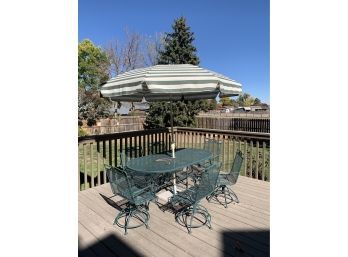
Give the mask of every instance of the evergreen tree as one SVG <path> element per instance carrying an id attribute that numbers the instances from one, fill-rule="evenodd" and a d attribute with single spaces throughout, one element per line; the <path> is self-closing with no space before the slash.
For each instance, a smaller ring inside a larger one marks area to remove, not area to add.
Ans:
<path id="1" fill-rule="evenodd" d="M 163 50 L 159 52 L 158 64 L 186 64 L 199 65 L 199 59 L 196 53 L 196 48 L 193 44 L 194 38 L 194 33 L 190 31 L 190 27 L 186 25 L 186 20 L 183 16 L 174 21 L 172 26 L 173 32 L 171 33 L 166 33 Z M 199 111 L 207 111 L 209 107 L 207 100 L 198 100 L 196 101 L 178 101 L 173 103 L 173 122 L 174 126 L 195 126 L 195 115 L 197 115 Z M 159 102 L 157 103 L 151 103 L 150 106 L 149 113 L 146 118 L 145 125 L 147 128 L 166 127 L 170 127 L 170 104 L 166 102 Z"/>
<path id="2" fill-rule="evenodd" d="M 186 25 L 186 20 L 183 16 L 174 21 L 174 24 L 172 25 L 173 33 L 166 33 L 164 44 L 164 50 L 160 52 L 158 60 L 158 64 L 186 64 L 199 65 L 199 59 L 196 53 L 196 48 L 193 44 L 194 38 L 194 33 L 190 31 L 190 27 Z"/>
<path id="3" fill-rule="evenodd" d="M 262 104 L 261 100 L 259 98 L 255 98 L 254 101 L 253 105 L 258 105 Z"/>

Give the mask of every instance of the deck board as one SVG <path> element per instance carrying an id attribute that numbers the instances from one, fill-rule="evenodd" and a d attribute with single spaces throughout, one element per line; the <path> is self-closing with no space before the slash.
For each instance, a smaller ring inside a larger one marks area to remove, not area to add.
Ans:
<path id="1" fill-rule="evenodd" d="M 186 228 L 175 222 L 174 214 L 168 211 L 162 212 L 155 203 L 150 203 L 150 213 L 149 230 L 144 227 L 129 230 L 128 235 L 124 235 L 122 229 L 112 223 L 120 208 L 118 205 L 122 199 L 118 196 L 113 196 L 110 185 L 106 184 L 79 192 L 79 256 L 182 256 L 186 257 L 193 256 L 269 256 L 269 236 L 270 224 L 269 217 L 270 213 L 269 200 L 269 182 L 260 181 L 242 176 L 232 188 L 239 198 L 240 203 L 236 204 L 232 203 L 227 208 L 215 203 L 208 203 L 205 199 L 200 203 L 207 208 L 212 217 L 212 230 L 203 227 L 192 230 L 192 234 L 188 234 Z M 237 251 L 235 245 L 240 245 L 244 252 Z M 108 202 L 104 199 L 109 198 Z"/>

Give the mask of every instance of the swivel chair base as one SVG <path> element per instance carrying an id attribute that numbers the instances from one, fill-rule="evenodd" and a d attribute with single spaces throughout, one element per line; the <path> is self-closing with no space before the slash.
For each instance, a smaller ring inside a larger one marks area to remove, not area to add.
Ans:
<path id="1" fill-rule="evenodd" d="M 185 207 L 177 213 L 176 212 L 175 218 L 177 222 L 181 225 L 186 227 L 187 229 L 189 234 L 191 234 L 191 229 L 194 228 L 203 227 L 201 226 L 207 225 L 211 230 L 211 216 L 205 207 L 201 205 L 197 204 L 196 205 Z"/>
<path id="2" fill-rule="evenodd" d="M 215 189 L 215 190 L 211 195 L 206 197 L 206 198 L 208 201 L 209 202 L 213 199 L 221 204 L 226 208 L 229 203 L 234 202 L 239 203 L 239 200 L 236 194 L 229 188 L 225 185 L 222 185 Z M 222 197 L 222 202 L 221 200 Z"/>
<path id="3" fill-rule="evenodd" d="M 126 208 L 119 212 L 119 213 L 116 217 L 113 224 L 125 229 L 125 235 L 127 234 L 127 230 L 130 229 L 136 228 L 145 225 L 147 229 L 149 227 L 148 223 L 150 216 L 149 212 L 148 211 L 148 206 L 147 204 L 144 208 L 143 206 L 138 206 L 127 204 Z M 124 219 L 124 223 L 123 223 L 119 221 L 123 219 Z"/>

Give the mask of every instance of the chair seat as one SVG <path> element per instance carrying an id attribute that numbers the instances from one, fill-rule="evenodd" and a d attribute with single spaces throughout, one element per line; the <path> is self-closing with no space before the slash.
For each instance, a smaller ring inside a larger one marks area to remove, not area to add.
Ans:
<path id="1" fill-rule="evenodd" d="M 220 174 L 218 178 L 217 185 L 219 186 L 228 185 L 232 185 L 232 183 L 228 180 L 224 174 Z"/>
<path id="2" fill-rule="evenodd" d="M 193 186 L 188 189 L 184 191 L 180 191 L 176 193 L 178 194 L 172 196 L 170 200 L 173 206 L 174 205 L 178 203 L 190 205 L 195 201 L 194 196 L 197 186 Z"/>
<path id="3" fill-rule="evenodd" d="M 141 205 L 145 203 L 146 202 L 154 200 L 156 197 L 156 195 L 149 189 L 145 191 L 143 187 L 133 186 L 129 189 L 133 192 L 135 192 L 135 195 L 133 196 L 134 202 L 132 199 L 129 195 L 120 195 L 123 196 L 125 198 L 127 198 L 130 203 L 137 205 Z M 119 183 L 121 184 L 125 184 L 125 182 L 123 183 Z M 141 192 L 137 194 L 136 192 Z M 142 191 L 143 189 L 144 191 Z"/>
<path id="4" fill-rule="evenodd" d="M 134 204 L 136 205 L 140 205 L 144 203 L 145 202 L 151 201 L 155 199 L 156 197 L 156 196 L 153 192 L 149 191 L 147 191 L 135 197 L 134 198 Z"/>

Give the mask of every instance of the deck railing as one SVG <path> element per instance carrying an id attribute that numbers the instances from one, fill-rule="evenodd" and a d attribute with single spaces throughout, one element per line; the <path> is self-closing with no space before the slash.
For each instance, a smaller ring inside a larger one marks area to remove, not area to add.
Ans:
<path id="1" fill-rule="evenodd" d="M 129 154 L 133 157 L 169 150 L 170 140 L 170 131 L 167 127 L 162 129 L 156 129 L 107 134 L 79 137 L 78 141 L 79 161 L 79 166 L 78 175 L 79 181 L 78 188 L 81 190 L 103 184 L 107 182 L 106 174 L 104 172 L 104 163 L 115 166 L 120 165 L 120 153 L 125 149 L 130 147 L 135 150 Z M 209 129 L 175 127 L 174 130 L 174 135 L 177 147 L 185 147 L 202 148 L 204 143 L 204 138 L 213 138 L 223 141 L 222 170 L 227 172 L 230 170 L 235 153 L 238 149 L 242 151 L 244 155 L 244 160 L 242 168 L 241 175 L 261 180 L 270 181 L 270 172 L 269 168 L 270 160 L 270 138 L 269 133 L 263 133 Z M 156 142 L 162 142 L 162 144 L 156 144 Z"/>

